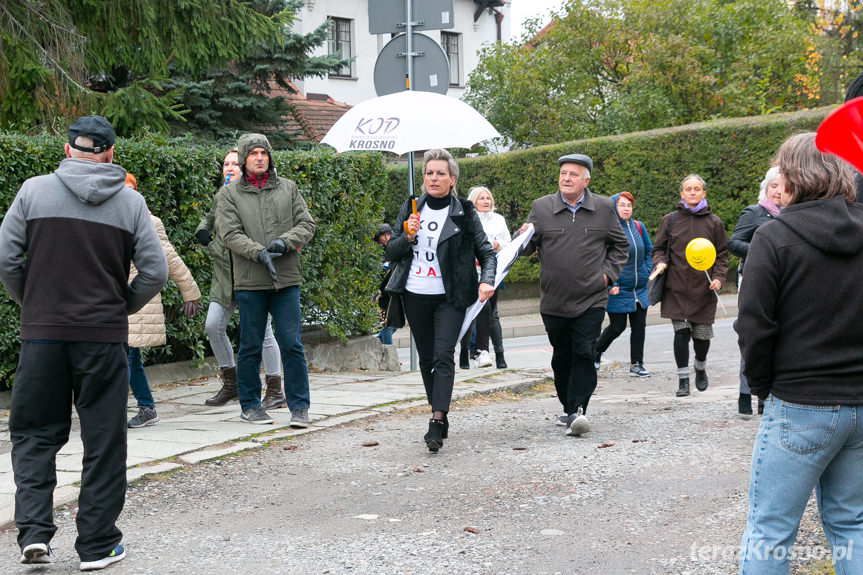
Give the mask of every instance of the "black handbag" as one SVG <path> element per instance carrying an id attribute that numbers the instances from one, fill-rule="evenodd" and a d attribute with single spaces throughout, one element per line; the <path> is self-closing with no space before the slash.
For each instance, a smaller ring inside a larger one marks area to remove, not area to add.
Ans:
<path id="1" fill-rule="evenodd" d="M 663 273 L 653 278 L 648 280 L 648 287 L 647 285 L 649 305 L 654 305 L 660 302 L 662 298 L 665 282 L 670 264 L 669 251 L 670 253 L 671 234 L 674 217 L 677 212 L 673 212 L 671 216 L 668 228 L 665 252 L 667 266 Z"/>
<path id="2" fill-rule="evenodd" d="M 389 300 L 387 304 L 384 321 L 384 326 L 399 329 L 403 328 L 405 324 L 405 316 L 402 298 L 402 294 L 389 293 Z"/>

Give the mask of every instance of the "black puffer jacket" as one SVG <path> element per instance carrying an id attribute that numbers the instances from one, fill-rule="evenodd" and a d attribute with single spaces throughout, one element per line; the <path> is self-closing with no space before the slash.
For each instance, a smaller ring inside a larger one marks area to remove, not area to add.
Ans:
<path id="1" fill-rule="evenodd" d="M 730 252 L 741 259 L 738 269 L 739 274 L 743 274 L 745 259 L 748 254 L 750 244 L 753 236 L 757 228 L 768 221 L 772 220 L 773 216 L 763 206 L 756 204 L 748 206 L 742 210 L 734 230 L 728 241 L 728 248 Z"/>
<path id="2" fill-rule="evenodd" d="M 442 278 L 447 301 L 458 308 L 467 308 L 475 302 L 478 296 L 478 286 L 479 282 L 493 285 L 496 272 L 496 256 L 479 219 L 472 202 L 451 196 L 448 216 L 444 224 L 437 246 L 437 256 L 440 262 Z M 386 290 L 392 293 L 404 293 L 413 257 L 412 245 L 404 236 L 403 223 L 410 217 L 411 207 L 408 199 L 401 208 L 386 249 L 386 255 L 394 269 Z M 423 194 L 417 201 L 417 210 L 421 211 L 427 200 L 427 194 Z M 476 271 L 477 260 L 481 268 L 479 280 Z"/>

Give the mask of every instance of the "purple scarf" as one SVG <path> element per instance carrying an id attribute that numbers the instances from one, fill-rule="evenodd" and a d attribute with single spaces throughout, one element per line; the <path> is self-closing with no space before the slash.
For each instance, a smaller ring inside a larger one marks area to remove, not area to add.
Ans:
<path id="1" fill-rule="evenodd" d="M 777 217 L 780 212 L 780 208 L 765 198 L 758 200 L 758 205 L 762 207 L 768 211 L 773 217 Z"/>
<path id="2" fill-rule="evenodd" d="M 681 200 L 680 205 L 690 210 L 694 214 L 700 211 L 708 206 L 706 199 L 707 198 L 703 198 L 695 207 L 689 208 L 685 201 Z"/>

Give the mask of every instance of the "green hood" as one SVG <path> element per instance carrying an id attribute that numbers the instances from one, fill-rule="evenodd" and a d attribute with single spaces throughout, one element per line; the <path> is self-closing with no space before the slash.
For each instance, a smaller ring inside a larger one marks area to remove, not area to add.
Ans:
<path id="1" fill-rule="evenodd" d="M 274 164 L 272 147 L 265 136 L 261 134 L 249 133 L 241 136 L 238 141 L 237 147 L 238 151 L 238 155 L 241 171 L 246 176 L 245 165 L 246 159 L 251 150 L 260 147 L 264 148 L 267 152 L 269 156 L 269 164 L 268 171 L 272 177 L 277 175 Z"/>

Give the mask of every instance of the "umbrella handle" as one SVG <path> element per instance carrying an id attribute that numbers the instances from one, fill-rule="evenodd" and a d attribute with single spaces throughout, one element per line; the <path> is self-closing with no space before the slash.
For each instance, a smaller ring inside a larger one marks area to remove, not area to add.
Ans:
<path id="1" fill-rule="evenodd" d="M 417 214 L 416 199 L 417 198 L 413 197 L 411 199 L 411 213 L 413 214 Z M 403 223 L 403 229 L 405 233 L 409 233 L 408 228 L 407 221 L 406 221 L 404 222 Z"/>

